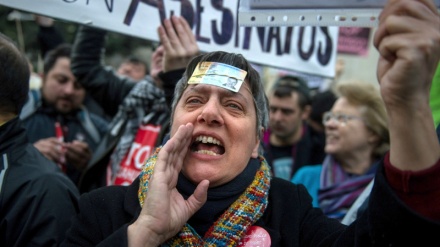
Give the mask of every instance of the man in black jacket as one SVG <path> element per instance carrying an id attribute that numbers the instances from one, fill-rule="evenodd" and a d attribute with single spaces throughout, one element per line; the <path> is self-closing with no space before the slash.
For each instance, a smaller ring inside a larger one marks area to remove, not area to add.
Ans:
<path id="1" fill-rule="evenodd" d="M 78 209 L 77 205 L 79 193 L 75 186 L 60 170 L 57 165 L 44 157 L 27 139 L 25 130 L 21 126 L 21 121 L 18 117 L 26 101 L 29 89 L 29 69 L 27 61 L 9 38 L 0 33 L 0 230 L 0 243 L 4 246 L 57 246 L 65 237 L 66 230 L 70 225 L 71 217 L 77 213 Z"/>
<path id="2" fill-rule="evenodd" d="M 84 105 L 84 101 L 86 94 L 86 90 L 77 81 L 70 69 L 70 63 L 71 45 L 67 44 L 61 44 L 47 53 L 44 62 L 44 72 L 42 85 L 41 89 L 35 89 L 30 91 L 28 100 L 23 108 L 20 116 L 27 131 L 29 141 L 42 153 L 49 159 L 59 164 L 62 169 L 74 183 L 77 184 L 82 173 L 97 146 L 100 142 L 102 137 L 106 132 L 108 123 L 105 119 L 93 113 Z"/>
<path id="3" fill-rule="evenodd" d="M 325 156 L 324 150 L 325 142 L 324 134 L 316 131 L 306 122 L 311 112 L 311 97 L 309 88 L 306 80 L 300 77 L 291 75 L 287 75 L 279 78 L 272 87 L 268 95 L 269 105 L 269 127 L 266 131 L 263 137 L 263 143 L 265 152 L 265 156 L 275 176 L 291 181 L 290 180 L 299 168 L 306 165 L 321 164 Z"/>

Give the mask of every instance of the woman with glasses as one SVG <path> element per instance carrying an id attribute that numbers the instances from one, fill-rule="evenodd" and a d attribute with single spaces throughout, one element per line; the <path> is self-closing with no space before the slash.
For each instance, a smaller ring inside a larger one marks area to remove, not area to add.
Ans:
<path id="1" fill-rule="evenodd" d="M 312 196 L 315 207 L 320 207 L 330 217 L 342 220 L 348 210 L 374 177 L 379 162 L 383 156 L 389 149 L 389 137 L 385 107 L 379 92 L 372 84 L 357 82 L 346 82 L 338 85 L 336 89 L 338 98 L 331 110 L 323 114 L 323 123 L 325 127 L 326 140 L 325 151 L 327 155 L 322 165 L 307 166 L 300 169 L 292 179 L 292 182 L 304 184 Z"/>

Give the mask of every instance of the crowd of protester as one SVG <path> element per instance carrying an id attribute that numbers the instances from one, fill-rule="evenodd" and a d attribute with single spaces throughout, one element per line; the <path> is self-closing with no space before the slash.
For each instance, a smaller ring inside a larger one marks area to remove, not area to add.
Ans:
<path id="1" fill-rule="evenodd" d="M 147 62 L 135 56 L 128 56 L 117 68 L 104 64 L 107 30 L 80 25 L 72 42 L 66 42 L 53 25 L 53 19 L 41 16 L 35 17 L 40 29 L 38 39 L 44 59 L 43 71 L 37 86 L 29 61 L 10 38 L 0 33 L 0 240 L 6 246 L 244 246 L 251 241 L 261 241 L 263 246 L 397 246 L 440 244 L 436 234 L 440 231 L 439 189 L 437 175 L 440 171 L 440 144 L 429 100 L 435 72 L 440 70 L 440 16 L 432 0 L 389 1 L 385 6 L 373 41 L 380 54 L 377 70 L 379 85 L 363 82 L 337 82 L 325 91 L 312 95 L 306 78 L 290 75 L 279 76 L 268 91 L 252 64 L 243 55 L 223 51 L 201 52 L 190 26 L 183 17 L 171 16 L 156 29 L 161 44 L 153 50 Z"/>

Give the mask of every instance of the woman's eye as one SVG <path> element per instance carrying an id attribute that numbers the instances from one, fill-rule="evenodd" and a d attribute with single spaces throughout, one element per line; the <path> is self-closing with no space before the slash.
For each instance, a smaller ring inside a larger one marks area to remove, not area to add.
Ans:
<path id="1" fill-rule="evenodd" d="M 241 110 L 242 109 L 240 105 L 235 103 L 229 103 L 227 106 L 232 108 Z"/>
<path id="2" fill-rule="evenodd" d="M 187 103 L 192 104 L 202 103 L 200 102 L 202 101 L 196 98 L 191 98 L 187 100 Z"/>

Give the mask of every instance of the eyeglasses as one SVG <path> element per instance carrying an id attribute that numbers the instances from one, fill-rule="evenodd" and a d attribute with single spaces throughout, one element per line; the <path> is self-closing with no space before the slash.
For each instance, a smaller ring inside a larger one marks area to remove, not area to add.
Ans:
<path id="1" fill-rule="evenodd" d="M 346 123 L 350 120 L 355 119 L 363 120 L 361 117 L 357 116 L 349 115 L 341 113 L 338 113 L 326 112 L 323 114 L 322 123 L 325 124 L 329 121 L 332 120 L 333 120 L 337 122 L 338 123 Z"/>

